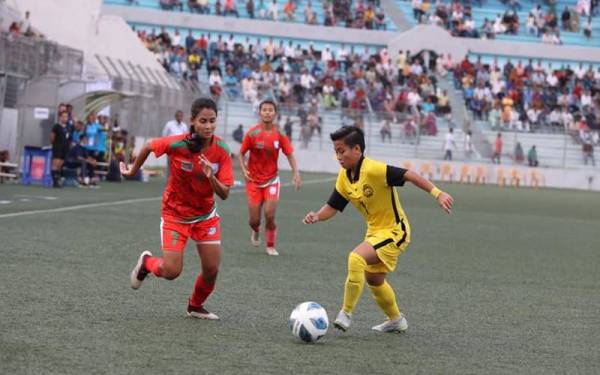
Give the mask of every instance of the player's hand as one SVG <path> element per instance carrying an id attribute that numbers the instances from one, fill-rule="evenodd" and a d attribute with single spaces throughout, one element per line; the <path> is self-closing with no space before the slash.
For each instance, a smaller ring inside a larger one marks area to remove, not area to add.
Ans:
<path id="1" fill-rule="evenodd" d="M 121 175 L 122 175 L 126 177 L 133 177 L 133 175 L 132 171 L 128 168 L 126 163 L 122 162 L 120 162 L 119 167 Z"/>
<path id="2" fill-rule="evenodd" d="M 308 212 L 303 220 L 303 223 L 306 224 L 313 224 L 318 222 L 319 220 L 318 214 L 312 211 Z"/>
<path id="3" fill-rule="evenodd" d="M 444 192 L 441 192 L 438 197 L 437 201 L 439 205 L 447 214 L 451 214 L 452 207 L 454 202 L 452 197 L 448 194 Z"/>
<path id="4" fill-rule="evenodd" d="M 293 181 L 295 188 L 295 189 L 297 192 L 300 188 L 302 183 L 301 182 L 301 178 L 299 173 L 295 173 L 293 177 Z"/>
<path id="5" fill-rule="evenodd" d="M 202 170 L 206 177 L 209 178 L 213 177 L 214 173 L 213 169 L 212 164 L 205 156 L 201 154 L 200 157 L 200 162 Z"/>
<path id="6" fill-rule="evenodd" d="M 247 167 L 243 169 L 244 179 L 245 177 L 246 182 L 251 182 L 254 180 L 251 177 Z"/>

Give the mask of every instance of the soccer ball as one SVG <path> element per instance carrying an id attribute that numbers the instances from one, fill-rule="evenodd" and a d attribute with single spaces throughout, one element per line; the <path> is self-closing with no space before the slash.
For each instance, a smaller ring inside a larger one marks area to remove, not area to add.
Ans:
<path id="1" fill-rule="evenodd" d="M 290 330 L 292 331 L 293 335 L 305 342 L 314 342 L 318 340 L 326 334 L 329 324 L 327 313 L 325 309 L 320 304 L 313 302 L 305 302 L 298 305 L 292 312 L 288 321 Z"/>

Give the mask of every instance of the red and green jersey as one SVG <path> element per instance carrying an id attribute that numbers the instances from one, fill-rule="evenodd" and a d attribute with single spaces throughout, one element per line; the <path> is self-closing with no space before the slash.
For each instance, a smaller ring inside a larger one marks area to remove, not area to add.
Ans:
<path id="1" fill-rule="evenodd" d="M 157 138 L 151 142 L 151 148 L 157 158 L 166 153 L 169 157 L 169 176 L 166 188 L 163 195 L 162 206 L 162 217 L 181 222 L 195 222 L 212 213 L 215 207 L 214 192 L 212 187 L 202 171 L 200 160 L 200 155 L 204 155 L 211 163 L 217 179 L 225 185 L 232 186 L 234 181 L 233 176 L 232 163 L 229 149 L 226 143 L 216 136 L 212 137 L 209 147 L 200 153 L 191 153 L 185 141 L 187 134 Z"/>
<path id="2" fill-rule="evenodd" d="M 251 128 L 245 136 L 241 146 L 240 153 L 244 154 L 248 151 L 250 151 L 248 166 L 249 173 L 254 182 L 259 185 L 264 184 L 277 177 L 278 173 L 278 163 L 279 151 L 282 150 L 285 155 L 289 155 L 294 151 L 289 138 L 280 132 L 278 126 L 274 126 L 270 131 L 266 131 L 262 125 L 258 124 Z"/>

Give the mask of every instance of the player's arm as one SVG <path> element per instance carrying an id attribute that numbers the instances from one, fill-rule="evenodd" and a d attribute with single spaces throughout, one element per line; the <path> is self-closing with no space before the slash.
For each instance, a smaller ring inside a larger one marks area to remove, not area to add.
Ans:
<path id="1" fill-rule="evenodd" d="M 453 203 L 453 199 L 448 193 L 444 192 L 435 186 L 433 183 L 414 172 L 409 170 L 404 170 L 403 175 L 403 179 L 412 183 L 416 186 L 425 191 L 429 192 L 437 201 L 439 205 L 446 213 L 450 214 L 452 209 Z M 398 170 L 402 170 L 401 168 L 395 168 Z"/>
<path id="2" fill-rule="evenodd" d="M 201 166 L 205 175 L 214 191 L 220 198 L 224 200 L 228 198 L 230 188 L 219 180 L 216 176 L 212 167 L 212 163 L 202 154 L 200 157 Z"/>
<path id="3" fill-rule="evenodd" d="M 120 161 L 120 171 L 123 176 L 128 177 L 132 177 L 136 175 L 152 151 L 151 143 L 146 143 L 142 148 L 138 156 L 135 160 L 134 165 L 129 170 L 126 163 Z"/>
<path id="4" fill-rule="evenodd" d="M 349 201 L 343 196 L 335 188 L 327 203 L 318 211 L 316 213 L 312 211 L 308 213 L 303 220 L 303 224 L 313 224 L 319 221 L 325 221 L 335 216 L 338 211 L 343 211 Z"/>
<path id="5" fill-rule="evenodd" d="M 301 180 L 299 172 L 297 165 L 297 163 L 293 154 L 293 153 L 288 154 L 290 155 L 286 155 L 287 158 L 292 171 L 293 177 L 293 182 L 296 190 L 299 190 L 301 185 Z"/>
<path id="6" fill-rule="evenodd" d="M 241 169 L 245 179 L 248 182 L 252 181 L 252 179 L 248 170 L 245 159 L 245 155 L 248 151 L 250 149 L 251 141 L 250 136 L 247 134 L 243 139 L 240 149 L 237 156 L 239 163 Z"/>

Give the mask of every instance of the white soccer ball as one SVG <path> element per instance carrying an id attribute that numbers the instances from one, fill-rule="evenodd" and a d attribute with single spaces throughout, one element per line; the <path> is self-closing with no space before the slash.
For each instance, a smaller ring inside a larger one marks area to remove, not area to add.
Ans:
<path id="1" fill-rule="evenodd" d="M 298 305 L 291 313 L 288 323 L 293 335 L 305 342 L 315 342 L 325 335 L 328 329 L 329 322 L 326 310 L 319 304 L 315 302 L 305 302 Z"/>

